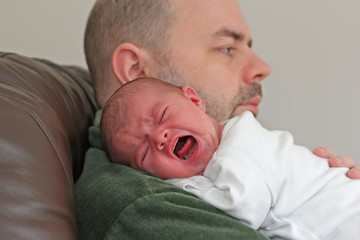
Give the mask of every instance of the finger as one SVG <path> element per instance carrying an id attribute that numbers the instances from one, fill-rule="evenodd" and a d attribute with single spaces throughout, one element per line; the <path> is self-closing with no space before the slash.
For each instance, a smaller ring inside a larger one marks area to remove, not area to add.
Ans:
<path id="1" fill-rule="evenodd" d="M 350 179 L 360 179 L 360 166 L 356 166 L 352 168 L 347 172 L 346 176 L 347 175 Z"/>
<path id="2" fill-rule="evenodd" d="M 334 151 L 330 148 L 326 147 L 320 147 L 315 149 L 314 148 L 313 153 L 319 157 L 324 158 L 330 159 L 328 158 L 333 157 L 335 156 L 335 155 Z"/>
<path id="3" fill-rule="evenodd" d="M 330 157 L 329 159 L 329 163 L 330 167 L 346 167 L 350 169 L 351 168 L 355 167 L 356 165 L 354 161 L 351 157 L 347 156 L 337 156 L 335 157 Z"/>

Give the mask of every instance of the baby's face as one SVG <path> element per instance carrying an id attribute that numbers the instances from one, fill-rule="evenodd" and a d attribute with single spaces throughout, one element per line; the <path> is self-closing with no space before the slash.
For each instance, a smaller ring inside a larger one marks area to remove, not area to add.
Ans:
<path id="1" fill-rule="evenodd" d="M 189 177 L 195 175 L 201 175 L 219 144 L 221 135 L 220 127 L 216 121 L 205 113 L 205 109 L 199 107 L 197 102 L 192 98 L 180 92 L 161 92 L 149 89 L 144 89 L 142 94 L 137 96 L 130 100 L 131 106 L 128 108 L 127 115 L 128 120 L 126 126 L 120 129 L 115 135 L 112 142 L 112 147 L 117 149 L 117 153 L 130 160 L 130 166 L 136 169 L 142 170 L 163 179 Z"/>

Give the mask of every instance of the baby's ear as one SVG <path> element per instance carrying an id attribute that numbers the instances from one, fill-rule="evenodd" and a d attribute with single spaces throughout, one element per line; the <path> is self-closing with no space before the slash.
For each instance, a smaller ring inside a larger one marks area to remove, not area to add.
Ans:
<path id="1" fill-rule="evenodd" d="M 202 99 L 197 95 L 195 90 L 189 86 L 185 85 L 186 86 L 182 86 L 181 89 L 185 97 L 189 98 L 192 102 L 202 110 L 205 112 L 206 112 L 206 108 L 204 103 Z"/>

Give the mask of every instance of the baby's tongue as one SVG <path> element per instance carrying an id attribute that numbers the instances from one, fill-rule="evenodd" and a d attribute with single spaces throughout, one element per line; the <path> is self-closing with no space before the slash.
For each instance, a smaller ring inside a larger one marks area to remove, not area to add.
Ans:
<path id="1" fill-rule="evenodd" d="M 192 155 L 196 147 L 195 148 L 196 143 L 195 139 L 192 137 L 187 137 L 186 141 L 184 145 L 178 152 L 178 157 L 181 159 L 185 160 L 189 159 Z"/>

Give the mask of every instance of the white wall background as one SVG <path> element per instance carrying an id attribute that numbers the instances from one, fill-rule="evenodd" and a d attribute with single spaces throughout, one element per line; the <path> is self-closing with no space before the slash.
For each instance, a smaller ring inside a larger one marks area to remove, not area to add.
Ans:
<path id="1" fill-rule="evenodd" d="M 1 11 L 0 18 L 0 51 L 14 52 L 33 57 L 39 57 L 46 58 L 58 63 L 65 64 L 75 64 L 86 67 L 85 57 L 83 51 L 83 39 L 84 31 L 88 15 L 95 1 L 96 0 L 0 0 L 0 7 Z"/>
<path id="2" fill-rule="evenodd" d="M 250 27 L 254 41 L 254 50 L 269 63 L 272 69 L 271 76 L 264 81 L 264 99 L 258 119 L 268 128 L 287 130 L 293 133 L 296 143 L 312 148 L 320 146 L 330 146 L 339 154 L 346 154 L 351 156 L 360 164 L 360 26 L 360 0 L 304 0 L 300 1 L 288 0 L 269 1 L 265 0 L 252 1 L 246 0 L 238 0 Z M 86 67 L 83 51 L 83 35 L 87 17 L 95 0 L 66 0 L 60 1 L 30 0 L 0 0 L 0 50 L 15 52 L 29 56 L 46 58 L 61 64 L 74 64 Z"/>
<path id="3" fill-rule="evenodd" d="M 238 0 L 252 32 L 255 51 L 266 60 L 272 69 L 271 76 L 264 81 L 264 99 L 258 119 L 268 128 L 288 130 L 293 133 L 296 143 L 307 146 L 312 149 L 319 146 L 330 146 L 339 154 L 351 155 L 360 164 L 360 26 L 360 0 L 320 0 L 316 1 L 310 0 L 295 1 L 287 0 L 268 1 L 264 0 L 258 1 Z"/>

